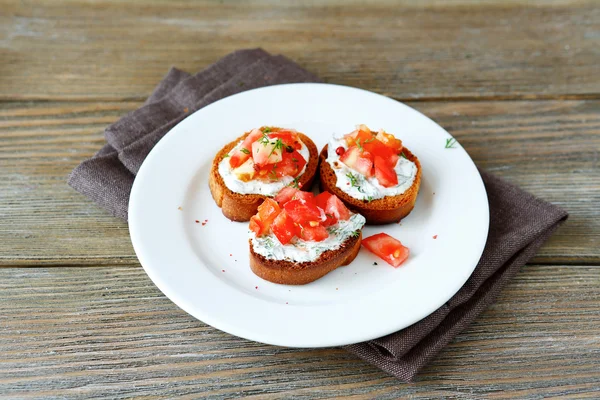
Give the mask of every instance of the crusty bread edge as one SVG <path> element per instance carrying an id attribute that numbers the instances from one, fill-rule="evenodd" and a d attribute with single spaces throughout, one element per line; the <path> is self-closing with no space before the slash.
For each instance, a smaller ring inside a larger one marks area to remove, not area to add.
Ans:
<path id="1" fill-rule="evenodd" d="M 322 277 L 341 266 L 347 265 L 354 260 L 360 250 L 362 237 L 362 232 L 357 236 L 351 236 L 344 241 L 339 249 L 326 251 L 316 260 L 312 262 L 295 263 L 290 261 L 274 260 L 269 259 L 255 252 L 251 240 L 249 240 L 250 254 L 250 266 L 252 271 L 261 278 L 274 283 L 290 285 L 303 285 L 314 281 Z"/>
<path id="2" fill-rule="evenodd" d="M 420 186 L 421 180 L 421 165 L 417 157 L 404 147 L 403 152 L 407 159 L 415 163 L 417 168 L 417 174 L 412 185 L 401 195 L 372 200 L 371 202 L 356 199 L 344 192 L 336 186 L 337 180 L 335 173 L 327 161 L 327 145 L 325 145 L 320 154 L 320 163 L 319 172 L 321 191 L 328 191 L 334 194 L 343 201 L 348 208 L 354 212 L 362 214 L 366 219 L 366 224 L 373 225 L 386 224 L 398 222 L 409 214 L 414 207 Z"/>
<path id="3" fill-rule="evenodd" d="M 249 221 L 252 216 L 257 213 L 257 209 L 267 196 L 256 194 L 241 194 L 233 192 L 227 187 L 218 171 L 218 165 L 225 155 L 250 133 L 248 132 L 226 145 L 218 152 L 213 160 L 209 177 L 209 186 L 212 196 L 216 203 L 221 209 L 225 217 L 233 221 Z M 313 141 L 307 136 L 298 132 L 299 137 L 309 151 L 309 160 L 307 160 L 306 169 L 298 180 L 299 186 L 304 190 L 310 190 L 318 168 L 319 157 L 317 148 Z"/>

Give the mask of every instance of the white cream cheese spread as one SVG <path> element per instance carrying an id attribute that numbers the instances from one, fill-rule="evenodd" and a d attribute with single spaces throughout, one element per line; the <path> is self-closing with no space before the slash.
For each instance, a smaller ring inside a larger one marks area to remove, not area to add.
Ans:
<path id="1" fill-rule="evenodd" d="M 359 234 L 366 221 L 362 215 L 358 214 L 352 214 L 348 220 L 340 220 L 335 224 L 327 228 L 329 236 L 321 242 L 305 241 L 298 238 L 294 238 L 291 243 L 284 245 L 280 243 L 276 236 L 271 233 L 257 238 L 254 232 L 250 231 L 250 238 L 255 252 L 269 259 L 276 260 L 282 260 L 296 262 L 311 262 L 317 260 L 321 254 L 328 250 L 334 250 L 339 249 L 344 241 L 351 236 Z"/>
<path id="2" fill-rule="evenodd" d="M 387 196 L 394 196 L 402 194 L 411 187 L 417 174 L 417 167 L 413 162 L 403 157 L 400 157 L 394 169 L 398 178 L 398 184 L 391 187 L 385 187 L 379 184 L 378 180 L 374 176 L 368 178 L 356 171 L 350 168 L 340 161 L 340 157 L 336 152 L 337 147 L 343 147 L 345 151 L 349 148 L 343 136 L 333 136 L 328 145 L 328 156 L 326 160 L 336 174 L 337 181 L 336 186 L 343 191 L 352 197 L 361 200 L 371 200 L 380 199 Z"/>

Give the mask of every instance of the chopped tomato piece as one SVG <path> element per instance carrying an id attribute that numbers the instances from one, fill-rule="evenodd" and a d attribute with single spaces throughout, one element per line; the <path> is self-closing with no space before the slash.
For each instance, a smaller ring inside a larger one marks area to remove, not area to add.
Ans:
<path id="1" fill-rule="evenodd" d="M 258 208 L 258 215 L 263 225 L 263 230 L 267 230 L 272 222 L 281 211 L 279 204 L 273 199 L 267 198 Z"/>
<path id="2" fill-rule="evenodd" d="M 390 167 L 394 168 L 399 158 L 399 156 L 395 150 L 387 146 L 378 140 L 375 139 L 371 142 L 364 144 L 364 149 L 372 154 L 373 158 L 378 156 L 384 159 Z"/>
<path id="3" fill-rule="evenodd" d="M 290 186 L 287 186 L 280 190 L 280 191 L 274 198 L 274 200 L 278 202 L 280 206 L 282 206 L 293 198 L 298 189 L 294 188 Z"/>
<path id="4" fill-rule="evenodd" d="M 324 210 L 326 209 L 327 201 L 331 196 L 333 196 L 331 193 L 327 192 L 322 192 L 315 197 L 315 202 L 318 207 Z"/>
<path id="5" fill-rule="evenodd" d="M 326 214 L 326 216 L 331 215 L 337 220 L 348 220 L 350 217 L 350 212 L 341 200 L 335 195 L 331 195 L 327 200 L 326 206 L 324 210 Z"/>
<path id="6" fill-rule="evenodd" d="M 231 167 L 236 168 L 240 166 L 250 158 L 252 149 L 252 144 L 257 140 L 262 137 L 262 132 L 258 129 L 253 129 L 246 137 L 242 143 L 241 147 L 232 154 L 229 161 Z"/>
<path id="7" fill-rule="evenodd" d="M 373 164 L 370 158 L 371 154 L 367 152 L 361 152 L 359 148 L 355 146 L 352 146 L 340 157 L 340 161 L 363 175 L 367 177 L 373 176 L 373 169 L 372 171 Z"/>
<path id="8" fill-rule="evenodd" d="M 298 232 L 298 227 L 294 223 L 294 222 L 288 215 L 285 211 L 282 211 L 275 219 L 272 224 L 271 227 L 272 232 L 283 245 L 287 244 L 291 241 L 294 236 L 297 236 Z"/>
<path id="9" fill-rule="evenodd" d="M 300 200 L 307 203 L 316 204 L 315 201 L 315 197 L 313 193 L 311 192 L 301 191 L 297 191 L 294 195 L 293 200 Z"/>
<path id="10" fill-rule="evenodd" d="M 249 224 L 249 229 L 257 235 L 255 236 L 262 236 L 262 224 L 258 216 L 259 215 L 255 215 L 251 217 Z"/>
<path id="11" fill-rule="evenodd" d="M 390 134 L 387 133 L 382 130 L 381 130 L 377 133 L 376 138 L 385 145 L 393 149 L 397 155 L 401 152 L 403 146 L 401 140 L 396 138 L 394 135 Z"/>
<path id="12" fill-rule="evenodd" d="M 348 146 L 355 146 L 360 147 L 364 145 L 364 143 L 369 141 L 373 139 L 373 134 L 369 131 L 364 130 L 360 129 L 362 130 L 355 131 L 349 134 L 344 137 Z"/>
<path id="13" fill-rule="evenodd" d="M 300 150 L 302 146 L 301 142 L 296 132 L 288 130 L 282 130 L 268 133 L 268 137 L 274 139 L 280 138 L 283 143 L 286 147 L 289 146 L 293 149 Z"/>
<path id="14" fill-rule="evenodd" d="M 252 155 L 255 165 L 262 166 L 269 164 L 277 163 L 282 161 L 282 146 L 280 142 L 279 144 L 275 141 L 264 142 L 259 140 L 260 141 L 255 141 L 252 145 Z"/>
<path id="15" fill-rule="evenodd" d="M 276 180 L 284 176 L 289 176 L 296 177 L 302 170 L 306 164 L 306 161 L 301 154 L 294 150 L 294 152 L 290 153 L 286 152 L 282 153 L 282 161 L 273 164 L 269 164 L 259 167 L 258 174 L 258 178 L 264 180 Z"/>
<path id="16" fill-rule="evenodd" d="M 306 226 L 302 228 L 300 236 L 303 240 L 319 242 L 325 240 L 329 235 L 329 234 L 325 227 L 320 225 L 312 227 L 313 226 Z"/>
<path id="17" fill-rule="evenodd" d="M 337 223 L 337 219 L 334 214 L 327 212 L 327 203 L 330 198 L 335 195 L 328 192 L 323 192 L 315 197 L 316 206 L 322 209 L 325 214 L 326 219 L 322 223 L 323 226 L 327 227 Z"/>
<path id="18" fill-rule="evenodd" d="M 409 249 L 401 244 L 402 243 L 396 239 L 384 233 L 380 233 L 363 239 L 362 244 L 365 248 L 379 257 L 394 267 L 400 266 L 409 256 Z"/>
<path id="19" fill-rule="evenodd" d="M 312 224 L 318 224 L 321 220 L 321 213 L 315 204 L 306 202 L 302 202 L 301 200 L 291 200 L 284 205 L 284 209 L 291 218 L 295 222 L 304 226 L 309 226 Z"/>
<path id="20" fill-rule="evenodd" d="M 374 161 L 375 167 L 375 176 L 380 184 L 385 187 L 390 187 L 394 186 L 398 184 L 398 180 L 397 175 L 393 167 L 391 167 L 387 161 L 381 157 L 376 156 Z"/>

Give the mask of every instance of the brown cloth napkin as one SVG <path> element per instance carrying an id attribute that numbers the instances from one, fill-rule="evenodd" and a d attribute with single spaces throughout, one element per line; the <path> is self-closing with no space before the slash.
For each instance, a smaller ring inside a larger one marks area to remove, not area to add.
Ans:
<path id="1" fill-rule="evenodd" d="M 127 219 L 128 198 L 134 178 L 144 159 L 156 143 L 175 125 L 192 112 L 224 97 L 253 88 L 291 82 L 319 82 L 318 78 L 282 56 L 273 56 L 260 49 L 235 51 L 193 76 L 172 67 L 142 107 L 128 114 L 106 129 L 105 136 L 108 143 L 92 158 L 84 161 L 71 172 L 68 182 L 74 189 L 87 196 L 117 217 Z M 473 274 L 462 288 L 444 305 L 426 318 L 403 330 L 378 339 L 344 347 L 349 351 L 379 368 L 407 382 L 478 315 L 495 300 L 502 288 L 537 251 L 567 217 L 567 213 L 558 207 L 543 201 L 488 173 L 481 171 L 487 192 L 490 209 L 490 229 L 485 250 Z M 394 318 L 392 309 L 388 318 Z"/>

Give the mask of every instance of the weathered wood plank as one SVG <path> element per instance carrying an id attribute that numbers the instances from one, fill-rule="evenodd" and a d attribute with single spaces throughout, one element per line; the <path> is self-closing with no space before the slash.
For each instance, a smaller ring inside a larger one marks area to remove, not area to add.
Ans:
<path id="1" fill-rule="evenodd" d="M 0 99 L 115 100 L 144 98 L 172 64 L 192 72 L 239 48 L 262 47 L 272 52 L 285 54 L 327 81 L 365 88 L 403 99 L 422 98 L 556 98 L 577 96 L 596 97 L 600 94 L 600 75 L 597 70 L 600 53 L 600 10 L 594 1 L 517 2 L 513 1 L 459 2 L 378 0 L 371 3 L 338 1 L 322 2 L 276 2 L 265 0 L 250 2 L 224 2 L 158 1 L 138 3 L 85 1 L 79 0 L 36 3 L 35 7 L 13 0 L 3 0 L 0 15 L 0 54 L 3 79 L 0 88 Z"/>
<path id="2" fill-rule="evenodd" d="M 351 396 L 358 398 L 395 398 L 399 396 L 471 398 L 482 395 L 494 398 L 539 398 L 549 396 L 597 397 L 600 393 L 600 268 L 581 266 L 527 266 L 506 289 L 499 300 L 449 346 L 420 374 L 415 384 L 403 384 L 340 349 L 303 350 L 273 347 L 236 338 L 205 325 L 181 311 L 160 293 L 139 267 L 0 269 L 0 381 L 0 394 L 17 397 L 71 396 L 123 398 L 138 396 L 190 396 L 202 394 L 214 398 L 245 394 L 265 398 L 303 396 L 308 398 Z"/>
<path id="3" fill-rule="evenodd" d="M 19 103 L 3 103 L 0 118 L 0 192 L 0 265 L 80 264 L 135 262 L 126 224 L 106 214 L 95 205 L 66 185 L 66 178 L 73 167 L 99 149 L 103 142 L 101 130 L 110 122 L 138 106 L 139 102 L 89 103 L 36 102 Z M 600 146 L 600 101 L 498 101 L 493 102 L 431 102 L 410 104 L 433 118 L 455 135 L 481 167 L 489 169 L 539 196 L 564 207 L 571 213 L 570 219 L 541 251 L 534 261 L 558 263 L 600 263 L 600 166 L 597 159 Z"/>

